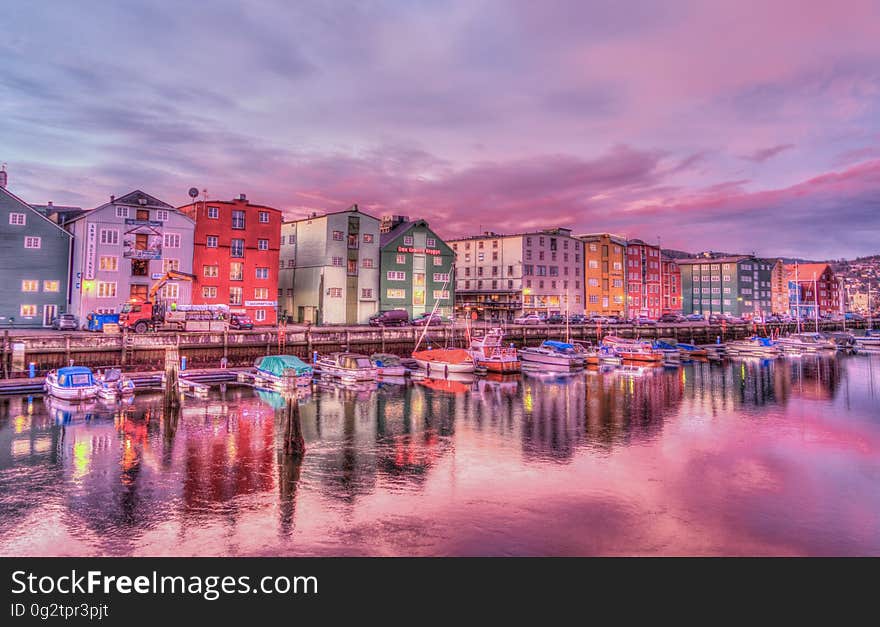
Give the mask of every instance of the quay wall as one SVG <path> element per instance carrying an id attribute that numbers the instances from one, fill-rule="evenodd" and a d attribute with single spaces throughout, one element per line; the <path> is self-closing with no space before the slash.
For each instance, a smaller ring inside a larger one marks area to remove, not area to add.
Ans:
<path id="1" fill-rule="evenodd" d="M 258 357 L 273 354 L 293 354 L 309 362 L 313 351 L 324 353 L 343 350 L 365 353 L 386 352 L 408 356 L 423 331 L 421 327 L 378 328 L 364 326 L 342 327 L 330 326 L 246 331 L 136 334 L 42 333 L 11 335 L 7 332 L 0 336 L 0 378 L 16 378 L 28 375 L 28 364 L 34 363 L 37 376 L 53 369 L 74 363 L 95 368 L 120 367 L 128 371 L 155 370 L 163 367 L 166 347 L 174 346 L 187 361 L 187 367 L 218 367 L 225 356 L 228 367 L 251 366 Z M 571 325 L 568 330 L 570 339 L 596 342 L 608 333 L 628 338 L 671 338 L 694 344 L 706 344 L 747 337 L 755 333 L 752 325 L 728 325 L 723 329 L 719 325 L 659 324 L 655 326 L 616 325 L 612 326 Z M 538 344 L 545 339 L 565 340 L 566 325 L 506 326 L 506 340 L 519 347 Z M 465 330 L 461 327 L 435 326 L 428 330 L 422 346 L 463 346 Z M 795 331 L 793 324 L 769 324 L 759 326 L 759 333 L 779 332 L 783 334 Z M 839 322 L 821 322 L 820 330 L 841 330 L 844 326 Z M 24 347 L 24 356 L 12 354 L 15 344 Z M 847 322 L 847 330 L 858 326 Z"/>

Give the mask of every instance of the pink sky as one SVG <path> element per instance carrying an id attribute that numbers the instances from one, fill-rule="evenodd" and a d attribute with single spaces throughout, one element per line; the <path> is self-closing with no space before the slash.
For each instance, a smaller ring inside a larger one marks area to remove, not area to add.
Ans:
<path id="1" fill-rule="evenodd" d="M 207 188 L 211 197 L 228 199 L 238 194 L 285 209 L 290 217 L 357 204 L 367 211 L 425 217 L 445 236 L 561 225 L 580 231 L 612 231 L 693 251 L 709 249 L 820 258 L 880 253 L 880 43 L 880 6 L 875 2 L 551 2 L 466 1 L 335 3 L 263 1 L 240 3 L 151 2 L 122 8 L 96 2 L 18 7 L 11 15 L 0 48 L 0 160 L 8 163 L 11 190 L 29 200 L 92 206 L 137 187 L 174 204 L 184 204 L 188 187 Z"/>

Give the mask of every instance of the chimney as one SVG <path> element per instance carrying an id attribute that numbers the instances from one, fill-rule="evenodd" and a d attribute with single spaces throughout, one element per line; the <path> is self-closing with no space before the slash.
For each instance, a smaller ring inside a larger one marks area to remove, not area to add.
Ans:
<path id="1" fill-rule="evenodd" d="M 8 181 L 8 175 L 6 171 L 6 163 L 0 165 L 0 188 L 6 188 Z"/>
<path id="2" fill-rule="evenodd" d="M 243 202 L 247 202 L 247 199 L 246 194 L 242 193 L 239 196 L 239 200 Z"/>
<path id="3" fill-rule="evenodd" d="M 110 201 L 111 203 L 115 202 L 115 195 L 111 195 L 110 197 Z"/>

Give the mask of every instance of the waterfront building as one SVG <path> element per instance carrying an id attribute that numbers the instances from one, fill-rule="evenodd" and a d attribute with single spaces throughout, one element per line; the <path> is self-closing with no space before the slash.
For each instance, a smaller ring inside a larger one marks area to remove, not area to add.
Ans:
<path id="1" fill-rule="evenodd" d="M 192 219 L 195 223 L 192 268 L 198 279 L 191 299 L 194 304 L 228 304 L 231 312 L 249 315 L 255 325 L 273 325 L 277 323 L 279 261 L 282 212 L 275 208 L 249 202 L 242 193 L 239 198 L 227 201 L 213 200 L 198 201 L 179 208 L 180 212 Z"/>
<path id="2" fill-rule="evenodd" d="M 192 274 L 194 221 L 170 205 L 138 189 L 118 198 L 112 195 L 110 202 L 84 212 L 65 223 L 65 228 L 73 234 L 71 306 L 70 310 L 82 320 L 90 313 L 119 313 L 122 304 L 131 300 L 146 300 L 150 287 L 170 269 Z M 159 297 L 171 304 L 191 304 L 193 285 L 190 281 L 169 281 L 159 293 Z"/>
<path id="3" fill-rule="evenodd" d="M 627 312 L 630 317 L 644 316 L 654 319 L 659 318 L 662 312 L 661 295 L 661 250 L 659 245 L 655 246 L 638 239 L 627 240 L 626 258 Z"/>
<path id="4" fill-rule="evenodd" d="M 769 260 L 768 258 L 767 262 L 771 264 L 771 312 L 774 314 L 790 314 L 789 299 L 789 289 L 785 265 L 781 259 Z"/>
<path id="5" fill-rule="evenodd" d="M 380 253 L 379 220 L 359 210 L 356 204 L 347 210 L 320 215 L 314 214 L 306 218 L 282 223 L 281 234 L 278 289 L 281 313 L 290 320 L 315 324 L 364 324 L 379 309 L 379 270 Z"/>
<path id="6" fill-rule="evenodd" d="M 506 235 L 488 231 L 480 235 L 448 241 L 456 255 L 455 276 L 455 312 L 462 315 L 476 313 L 478 318 L 493 321 L 509 321 L 520 314 L 583 313 L 583 242 L 571 236 L 571 228 L 552 228 L 539 231 Z"/>
<path id="7" fill-rule="evenodd" d="M 380 241 L 380 265 L 379 310 L 405 309 L 411 318 L 432 310 L 439 301 L 437 312 L 442 316 L 449 317 L 453 316 L 454 286 L 452 275 L 455 256 L 453 250 L 431 230 L 425 220 L 410 221 L 402 215 L 382 218 Z"/>
<path id="8" fill-rule="evenodd" d="M 37 327 L 49 326 L 56 315 L 67 312 L 71 241 L 71 235 L 7 189 L 8 176 L 5 169 L 0 169 L 0 264 L 3 274 L 3 280 L 0 284 L 0 328 Z"/>
<path id="9" fill-rule="evenodd" d="M 789 288 L 789 311 L 792 316 L 804 318 L 815 318 L 818 305 L 818 316 L 827 316 L 843 313 L 840 282 L 828 263 L 806 263 L 804 264 L 786 264 L 785 268 L 787 281 Z"/>
<path id="10" fill-rule="evenodd" d="M 625 272 L 626 256 L 626 239 L 620 236 L 606 233 L 580 235 L 576 237 L 583 242 L 584 266 L 584 311 L 587 315 L 622 316 L 626 315 L 626 276 Z"/>
<path id="11" fill-rule="evenodd" d="M 714 256 L 709 252 L 695 258 L 677 260 L 681 273 L 683 313 L 688 314 L 695 313 L 703 315 L 721 314 L 749 318 L 756 315 L 765 314 L 771 310 L 771 280 L 772 264 L 766 260 L 747 255 Z"/>
<path id="12" fill-rule="evenodd" d="M 680 314 L 683 307 L 681 285 L 681 273 L 680 268 L 674 259 L 663 255 L 661 250 L 661 309 L 662 313 Z"/>

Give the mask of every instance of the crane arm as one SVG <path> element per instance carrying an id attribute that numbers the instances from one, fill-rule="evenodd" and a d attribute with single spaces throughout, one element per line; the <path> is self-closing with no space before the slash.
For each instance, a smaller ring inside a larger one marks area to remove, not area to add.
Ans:
<path id="1" fill-rule="evenodd" d="M 194 281 L 197 277 L 195 275 L 174 270 L 169 270 L 155 283 L 154 283 L 149 292 L 149 300 L 152 301 L 158 292 L 168 281 L 173 280 Z"/>

